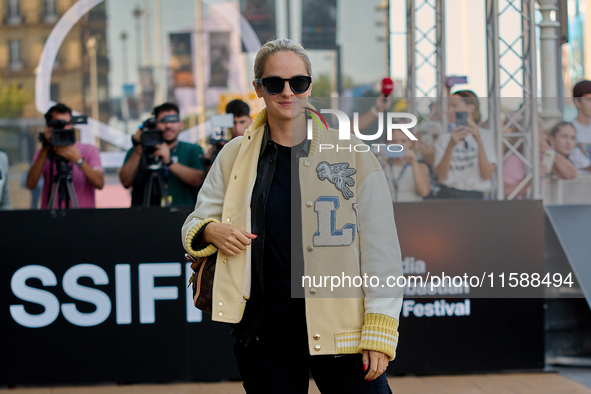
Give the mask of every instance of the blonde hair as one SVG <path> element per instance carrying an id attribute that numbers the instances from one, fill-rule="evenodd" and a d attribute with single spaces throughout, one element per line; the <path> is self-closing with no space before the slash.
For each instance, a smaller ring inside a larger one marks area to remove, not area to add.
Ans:
<path id="1" fill-rule="evenodd" d="M 262 78 L 267 59 L 272 55 L 279 52 L 292 52 L 298 56 L 303 61 L 308 75 L 312 77 L 312 65 L 309 57 L 302 45 L 292 40 L 282 38 L 284 39 L 277 39 L 272 41 L 268 41 L 258 52 L 255 59 L 254 68 L 254 74 L 255 78 Z"/>
<path id="2" fill-rule="evenodd" d="M 481 122 L 481 118 L 480 105 L 478 98 L 475 93 L 469 90 L 461 90 L 463 91 L 458 91 L 452 94 L 461 97 L 465 104 L 474 106 L 474 111 L 472 115 L 474 121 L 478 126 Z"/>

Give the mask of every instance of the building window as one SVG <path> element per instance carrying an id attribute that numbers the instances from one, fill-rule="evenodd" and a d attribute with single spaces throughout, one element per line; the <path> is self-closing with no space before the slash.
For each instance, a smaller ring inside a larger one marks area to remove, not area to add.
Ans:
<path id="1" fill-rule="evenodd" d="M 44 21 L 47 23 L 53 23 L 57 22 L 58 17 L 57 13 L 56 4 L 56 0 L 44 0 Z"/>
<path id="2" fill-rule="evenodd" d="M 22 19 L 20 7 L 20 0 L 7 0 L 7 13 L 6 24 L 13 25 L 22 23 Z"/>
<path id="3" fill-rule="evenodd" d="M 13 71 L 17 71 L 22 70 L 23 66 L 21 54 L 21 44 L 20 40 L 9 40 L 8 44 L 9 50 L 9 69 Z"/>

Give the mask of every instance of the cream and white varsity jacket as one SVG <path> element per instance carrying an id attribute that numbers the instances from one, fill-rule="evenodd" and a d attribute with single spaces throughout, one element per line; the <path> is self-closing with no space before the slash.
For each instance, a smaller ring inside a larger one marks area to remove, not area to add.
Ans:
<path id="1" fill-rule="evenodd" d="M 398 338 L 398 321 L 402 303 L 403 289 L 395 286 L 396 278 L 402 276 L 402 262 L 390 194 L 381 166 L 371 152 L 355 152 L 355 145 L 359 151 L 363 142 L 352 135 L 349 141 L 339 141 L 337 131 L 324 129 L 315 123 L 308 157 L 299 158 L 299 166 L 302 208 L 302 232 L 305 276 L 311 280 L 303 280 L 306 296 L 306 315 L 310 354 L 315 355 L 358 353 L 365 349 L 383 352 L 394 360 Z M 182 228 L 182 239 L 185 249 L 195 257 L 204 257 L 216 252 L 216 247 L 211 244 L 199 250 L 193 250 L 192 240 L 204 224 L 213 221 L 231 224 L 250 232 L 250 216 L 251 196 L 257 172 L 257 164 L 267 121 L 266 110 L 262 110 L 244 136 L 231 140 L 221 151 L 211 169 L 198 196 L 195 210 L 186 220 Z M 218 253 L 214 282 L 212 320 L 235 324 L 240 321 L 250 294 L 251 267 L 250 248 L 235 257 Z M 331 275 L 354 279 L 352 287 L 330 288 L 331 280 L 320 286 L 319 278 Z M 367 275 L 360 288 L 356 277 L 363 279 Z M 370 285 L 370 277 L 378 277 L 379 283 L 374 279 Z"/>

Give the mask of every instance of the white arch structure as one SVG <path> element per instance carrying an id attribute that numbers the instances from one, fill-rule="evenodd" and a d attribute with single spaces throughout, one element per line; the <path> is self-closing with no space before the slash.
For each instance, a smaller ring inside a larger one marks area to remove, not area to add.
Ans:
<path id="1" fill-rule="evenodd" d="M 51 82 L 51 76 L 57 54 L 67 35 L 79 20 L 91 10 L 106 0 L 79 0 L 61 17 L 52 30 L 44 45 L 36 71 L 35 90 L 35 100 L 36 108 L 40 113 L 44 113 L 57 103 L 51 100 L 50 90 Z M 123 149 L 129 148 L 131 144 L 128 134 L 96 119 L 88 117 L 88 125 L 79 126 L 84 140 L 95 142 L 91 140 L 96 134 L 101 139 Z M 254 59 L 261 46 L 260 41 L 248 21 L 236 10 L 239 14 L 242 41 L 248 53 L 250 61 L 254 64 Z M 229 21 L 237 19 L 235 14 L 223 14 L 219 15 Z M 213 0 L 203 0 L 208 5 L 213 5 Z"/>

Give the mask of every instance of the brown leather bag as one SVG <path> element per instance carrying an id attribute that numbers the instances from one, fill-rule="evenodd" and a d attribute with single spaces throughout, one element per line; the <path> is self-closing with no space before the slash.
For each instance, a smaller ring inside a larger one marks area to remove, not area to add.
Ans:
<path id="1" fill-rule="evenodd" d="M 196 259 L 187 253 L 185 255 L 185 260 L 191 263 L 191 268 L 193 271 L 187 287 L 193 285 L 193 296 L 195 307 L 209 314 L 212 314 L 212 300 L 213 286 L 217 253 L 211 255 L 203 258 Z"/>

